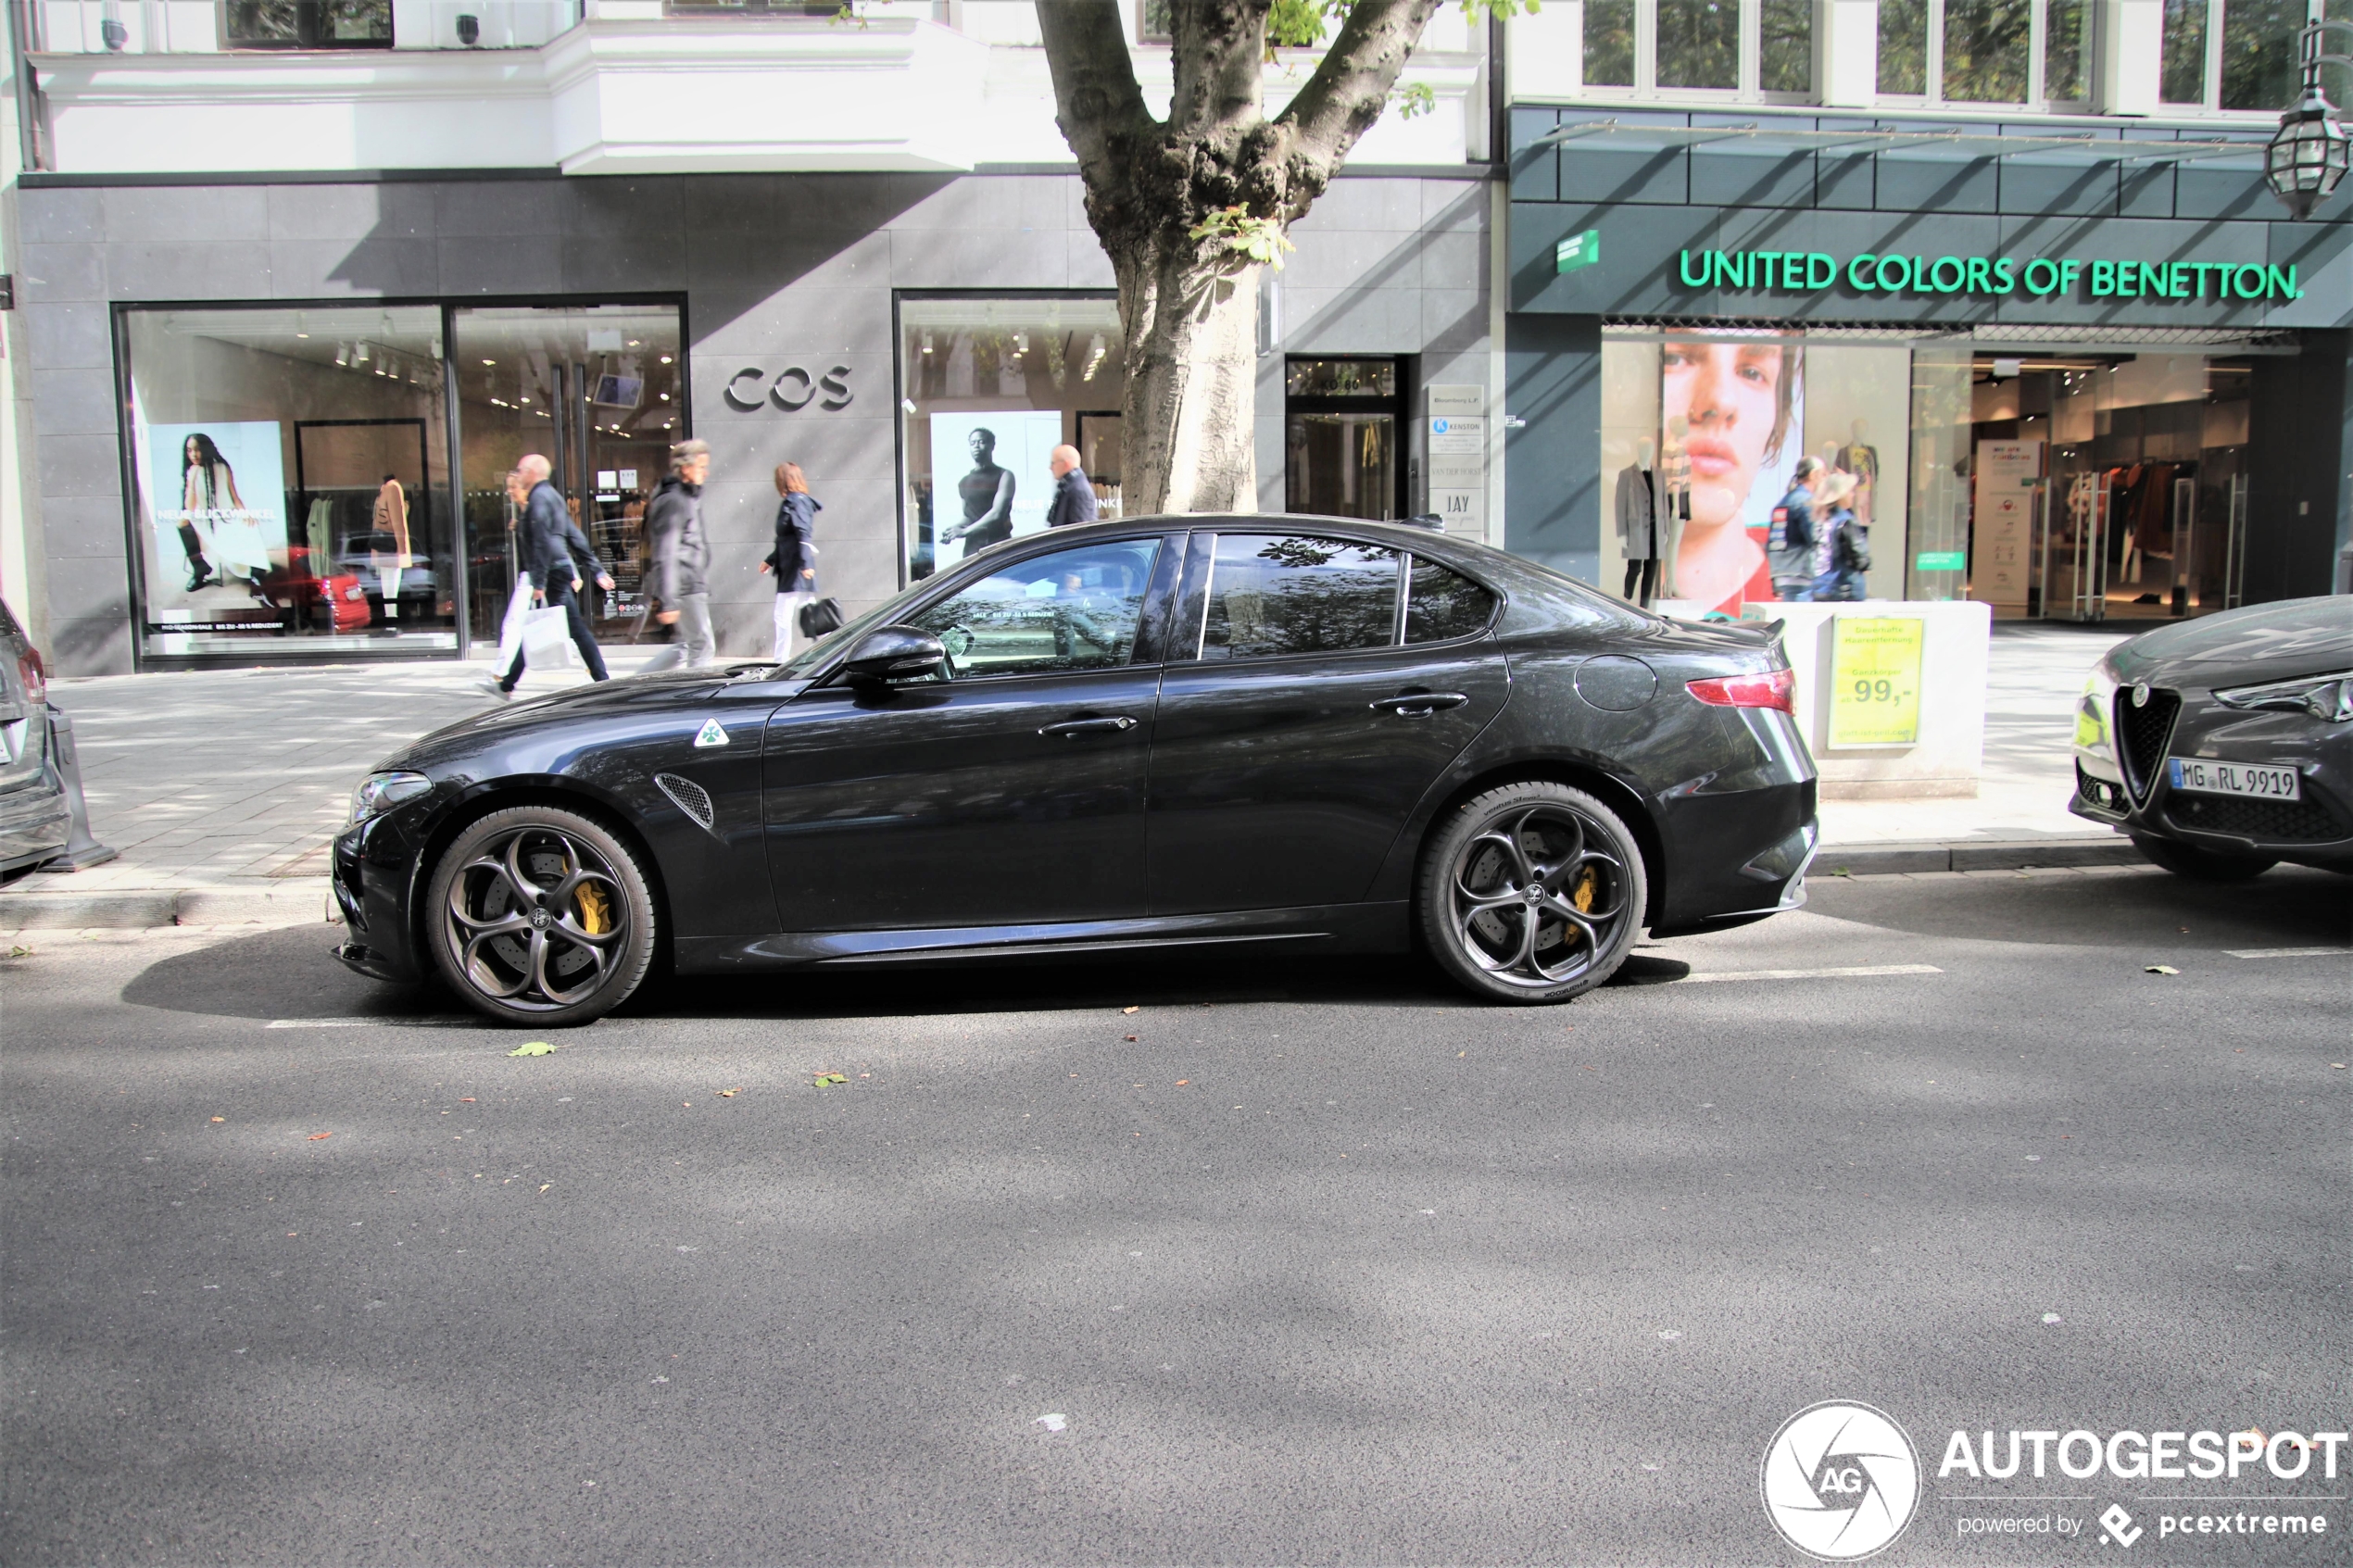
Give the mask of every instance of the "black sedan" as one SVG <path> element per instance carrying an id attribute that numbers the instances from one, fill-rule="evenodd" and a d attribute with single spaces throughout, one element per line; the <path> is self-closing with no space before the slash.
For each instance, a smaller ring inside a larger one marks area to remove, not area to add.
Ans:
<path id="1" fill-rule="evenodd" d="M 334 885 L 351 933 L 339 956 L 364 973 L 405 982 L 434 970 L 482 1012 L 522 1023 L 582 1022 L 621 1003 L 657 960 L 704 973 L 1168 950 L 1404 951 L 1417 940 L 1466 987 L 1499 1002 L 1564 1001 L 1610 976 L 1643 926 L 1661 935 L 1720 928 L 1795 906 L 1816 840 L 1815 767 L 1790 714 L 1793 677 L 1772 628 L 1679 623 L 1644 614 L 1524 559 L 1414 528 L 1316 518 L 1198 517 L 1123 520 L 1010 540 L 907 590 L 791 661 L 610 682 L 484 713 L 411 745 L 362 783 L 335 850 Z"/>
<path id="2" fill-rule="evenodd" d="M 2281 861 L 2353 872 L 2353 597 L 2333 596 L 2278 602 L 2169 626 L 2136 636 L 2114 648 L 2091 676 L 2075 718 L 2076 814 L 2123 828 L 2148 859 L 2181 875 L 2208 881 L 2252 877 Z"/>

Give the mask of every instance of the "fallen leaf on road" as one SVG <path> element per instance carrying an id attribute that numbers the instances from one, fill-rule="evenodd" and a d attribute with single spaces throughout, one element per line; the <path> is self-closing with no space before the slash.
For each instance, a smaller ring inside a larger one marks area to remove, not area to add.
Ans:
<path id="1" fill-rule="evenodd" d="M 1131 1015 L 1137 1013 L 1140 1009 L 1137 1006 L 1129 1006 L 1123 1009 L 1123 1013 L 1126 1015 Z"/>
<path id="2" fill-rule="evenodd" d="M 847 1084 L 848 1080 L 845 1075 L 837 1073 L 817 1075 L 812 1081 L 812 1086 L 823 1088 Z"/>
<path id="3" fill-rule="evenodd" d="M 557 1047 L 545 1041 L 528 1042 L 507 1054 L 510 1057 L 537 1057 L 552 1054 Z"/>
<path id="4" fill-rule="evenodd" d="M 1043 1425 L 1049 1432 L 1058 1433 L 1066 1429 L 1067 1418 L 1064 1414 L 1058 1412 L 1050 1412 L 1036 1419 L 1036 1424 Z"/>
<path id="5" fill-rule="evenodd" d="M 2169 965 L 2158 964 L 2145 967 L 2145 972 L 2165 975 L 2176 975 L 2181 972 L 2177 968 Z"/>
<path id="6" fill-rule="evenodd" d="M 306 1141 L 318 1141 L 328 1138 L 334 1135 L 330 1132 L 321 1132 L 317 1134 L 310 1135 Z"/>
<path id="7" fill-rule="evenodd" d="M 13 958 L 19 958 L 32 956 L 34 951 L 31 947 L 19 945 L 12 945 L 8 957 Z"/>
<path id="8" fill-rule="evenodd" d="M 547 1184 L 541 1185 L 538 1190 L 543 1195 L 549 1190 L 552 1184 Z"/>
<path id="9" fill-rule="evenodd" d="M 1180 1080 L 1176 1082 L 1176 1086 L 1188 1086 L 1189 1084 L 1189 1080 Z"/>
<path id="10" fill-rule="evenodd" d="M 218 1116 L 210 1118 L 211 1123 L 215 1124 L 225 1123 L 225 1118 Z"/>
<path id="11" fill-rule="evenodd" d="M 722 1098 L 733 1098 L 741 1091 L 736 1088 L 733 1088 L 718 1092 Z"/>
<path id="12" fill-rule="evenodd" d="M 1135 1035 L 1128 1035 L 1124 1036 L 1125 1041 L 1129 1042 L 1138 1042 L 1139 1036 Z"/>
<path id="13" fill-rule="evenodd" d="M 2056 1312 L 2047 1312 L 2043 1314 L 2042 1321 L 2045 1325 L 2054 1325 L 2060 1324 L 2063 1321 L 2061 1315 Z"/>
<path id="14" fill-rule="evenodd" d="M 460 1103 L 476 1103 L 476 1097 L 461 1097 Z"/>

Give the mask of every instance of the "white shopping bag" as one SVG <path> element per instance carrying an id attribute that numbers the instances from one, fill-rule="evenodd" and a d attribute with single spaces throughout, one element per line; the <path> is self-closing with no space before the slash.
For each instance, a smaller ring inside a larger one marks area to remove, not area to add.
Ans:
<path id="1" fill-rule="evenodd" d="M 523 641 L 529 668 L 543 671 L 578 666 L 568 625 L 568 611 L 560 606 L 530 608 L 524 617 Z"/>
<path id="2" fill-rule="evenodd" d="M 501 674 L 511 667 L 516 654 L 523 646 L 524 619 L 532 605 L 532 586 L 527 573 L 518 573 L 514 591 L 502 621 L 498 657 L 498 670 Z"/>

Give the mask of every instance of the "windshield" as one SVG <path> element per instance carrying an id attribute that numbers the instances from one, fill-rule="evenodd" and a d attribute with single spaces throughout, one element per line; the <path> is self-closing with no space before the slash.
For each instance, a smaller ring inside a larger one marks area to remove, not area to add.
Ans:
<path id="1" fill-rule="evenodd" d="M 937 587 L 936 580 L 927 579 L 917 582 L 808 647 L 775 671 L 775 678 L 800 678 L 810 676 L 820 663 L 832 657 L 838 648 L 850 645 L 875 626 L 892 623 L 923 591 Z"/>

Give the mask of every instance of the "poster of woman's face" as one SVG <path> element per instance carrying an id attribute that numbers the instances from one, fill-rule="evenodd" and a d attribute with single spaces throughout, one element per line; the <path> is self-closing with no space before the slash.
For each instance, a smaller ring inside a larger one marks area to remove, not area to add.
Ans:
<path id="1" fill-rule="evenodd" d="M 1743 599 L 1771 598 L 1769 577 L 1764 571 L 1764 533 L 1802 452 L 1803 404 L 1802 348 L 1771 339 L 1753 342 L 1668 342 L 1662 351 L 1662 451 L 1680 443 L 1690 464 L 1689 518 L 1678 555 L 1677 583 L 1680 596 L 1734 614 Z"/>

